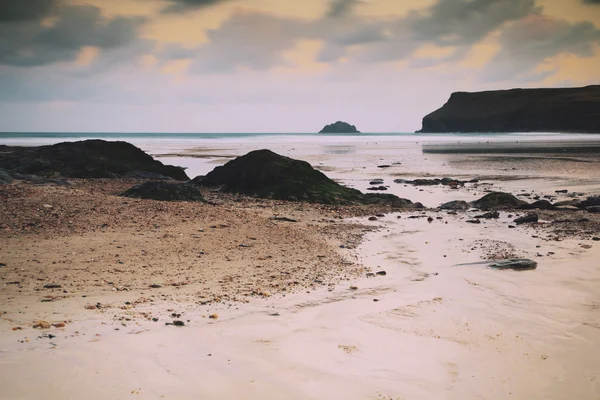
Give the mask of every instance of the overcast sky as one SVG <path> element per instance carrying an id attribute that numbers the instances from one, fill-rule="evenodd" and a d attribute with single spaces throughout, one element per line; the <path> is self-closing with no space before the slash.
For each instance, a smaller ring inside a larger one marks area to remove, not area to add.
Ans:
<path id="1" fill-rule="evenodd" d="M 520 87 L 579 86 L 600 83 L 600 0 L 0 0 L 0 131 L 159 132 L 313 132 L 336 120 L 346 120 L 365 132 L 405 132 L 419 129 L 422 117 L 442 105 L 453 91 L 472 91 Z"/>

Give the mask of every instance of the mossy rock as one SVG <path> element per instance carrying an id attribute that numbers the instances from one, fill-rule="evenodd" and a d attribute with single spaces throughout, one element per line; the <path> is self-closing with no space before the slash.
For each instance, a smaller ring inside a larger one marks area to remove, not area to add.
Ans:
<path id="1" fill-rule="evenodd" d="M 333 181 L 321 172 L 316 170 L 307 162 L 279 155 L 269 150 L 257 150 L 235 159 L 215 169 L 209 173 L 198 183 L 203 186 L 219 187 L 226 192 L 242 194 L 262 198 L 296 201 L 304 201 L 325 204 L 389 204 L 395 207 L 402 207 L 413 204 L 409 200 L 401 199 L 393 195 L 372 194 L 366 195 L 355 189 L 348 188 Z"/>
<path id="2" fill-rule="evenodd" d="M 479 199 L 471 203 L 472 206 L 482 210 L 502 208 L 517 208 L 524 205 L 528 204 L 527 202 L 520 200 L 511 194 L 502 192 L 491 192 Z"/>
<path id="3" fill-rule="evenodd" d="M 186 183 L 170 183 L 163 181 L 159 181 L 155 182 L 146 182 L 131 188 L 120 194 L 118 196 L 133 198 L 158 200 L 161 201 L 181 201 L 202 202 L 206 202 L 206 201 L 197 186 Z"/>

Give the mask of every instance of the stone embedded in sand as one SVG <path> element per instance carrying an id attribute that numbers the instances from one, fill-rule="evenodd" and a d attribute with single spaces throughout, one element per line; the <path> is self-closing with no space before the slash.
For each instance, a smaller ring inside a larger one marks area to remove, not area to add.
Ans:
<path id="1" fill-rule="evenodd" d="M 335 182 L 321 172 L 316 170 L 307 162 L 279 155 L 269 150 L 257 150 L 236 158 L 222 166 L 216 168 L 205 176 L 200 182 L 201 186 L 219 187 L 226 192 L 242 194 L 251 196 L 281 200 L 304 201 L 326 204 L 367 204 L 384 205 L 400 208 L 413 206 L 411 201 L 389 194 L 364 194 L 357 190 L 346 187 Z"/>
<path id="2" fill-rule="evenodd" d="M 39 320 L 34 323 L 33 328 L 40 329 L 50 329 L 51 327 L 50 323 L 47 322 L 42 320 Z"/>
<path id="3" fill-rule="evenodd" d="M 62 287 L 60 284 L 56 284 L 52 283 L 50 284 L 48 284 L 44 285 L 44 288 L 47 289 L 58 289 Z"/>
<path id="4" fill-rule="evenodd" d="M 185 183 L 174 184 L 163 181 L 158 181 L 156 182 L 146 182 L 131 188 L 120 194 L 118 196 L 133 198 L 158 200 L 161 201 L 183 201 L 206 202 L 202 194 L 196 185 Z"/>
<path id="5" fill-rule="evenodd" d="M 477 208 L 484 210 L 506 208 L 516 208 L 523 205 L 528 204 L 524 201 L 520 200 L 511 194 L 507 193 L 499 192 L 491 192 L 479 199 L 472 202 L 471 201 L 471 205 Z"/>
<path id="6" fill-rule="evenodd" d="M 182 321 L 178 320 L 174 320 L 173 323 L 174 326 L 181 327 L 185 326 L 185 323 Z"/>
<path id="7" fill-rule="evenodd" d="M 527 223 L 534 223 L 538 222 L 539 217 L 538 214 L 534 213 L 531 213 L 519 218 L 518 218 L 513 221 L 514 222 L 518 224 Z"/>
<path id="8" fill-rule="evenodd" d="M 534 269 L 537 268 L 537 262 L 527 259 L 510 259 L 506 260 L 502 260 L 494 262 L 488 266 L 492 268 L 503 269 L 526 270 Z"/>
<path id="9" fill-rule="evenodd" d="M 580 202 L 578 206 L 578 207 L 587 209 L 589 207 L 596 206 L 600 206 L 600 196 L 592 196 L 590 197 L 589 197 L 585 200 Z"/>
<path id="10" fill-rule="evenodd" d="M 586 207 L 586 210 L 591 213 L 600 213 L 600 206 L 589 206 L 591 207 Z"/>
<path id="11" fill-rule="evenodd" d="M 439 206 L 439 209 L 443 210 L 464 211 L 469 209 L 470 208 L 469 204 L 465 201 L 459 200 L 454 200 L 456 201 L 451 201 L 443 204 Z"/>
<path id="12" fill-rule="evenodd" d="M 218 319 L 218 314 L 213 314 L 209 315 L 209 318 L 212 319 Z"/>
<path id="13" fill-rule="evenodd" d="M 472 219 L 470 220 L 466 220 L 467 223 L 478 224 L 479 224 L 482 222 L 478 219 Z"/>
<path id="14" fill-rule="evenodd" d="M 480 219 L 498 219 L 500 215 L 498 211 L 495 211 L 491 212 L 487 212 L 481 215 L 478 215 L 473 218 Z"/>

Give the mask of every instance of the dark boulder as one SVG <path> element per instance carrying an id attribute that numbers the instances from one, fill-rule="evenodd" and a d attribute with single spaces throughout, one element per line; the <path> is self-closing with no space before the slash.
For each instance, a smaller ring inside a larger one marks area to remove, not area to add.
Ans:
<path id="1" fill-rule="evenodd" d="M 531 213 L 519 218 L 516 218 L 513 222 L 518 223 L 516 224 L 529 223 L 537 223 L 539 219 L 539 215 L 535 213 Z"/>
<path id="2" fill-rule="evenodd" d="M 120 194 L 118 196 L 133 198 L 158 200 L 163 201 L 181 201 L 206 202 L 197 186 L 186 183 L 170 183 L 163 181 L 159 181 L 155 182 L 147 182 L 133 187 Z"/>
<path id="3" fill-rule="evenodd" d="M 319 133 L 360 133 L 354 125 L 351 125 L 345 122 L 339 121 L 336 122 L 325 126 Z"/>
<path id="4" fill-rule="evenodd" d="M 31 147 L 18 147 L 0 146 L 0 168 L 8 169 L 20 174 L 33 174 L 45 177 L 86 178 L 115 178 L 128 176 L 128 174 L 145 172 L 157 174 L 177 180 L 189 180 L 182 167 L 164 165 L 140 149 L 126 142 L 97 140 L 86 140 L 74 142 L 64 142 L 49 146 Z"/>
<path id="5" fill-rule="evenodd" d="M 492 212 L 487 212 L 483 214 L 475 216 L 474 218 L 479 219 L 498 219 L 500 215 L 498 211 L 490 211 Z"/>
<path id="6" fill-rule="evenodd" d="M 578 207 L 583 208 L 587 208 L 591 206 L 600 206 L 600 196 L 592 196 L 590 197 L 589 197 L 585 200 L 580 202 L 578 206 Z"/>
<path id="7" fill-rule="evenodd" d="M 528 204 L 523 201 L 518 199 L 514 196 L 510 194 L 501 192 L 491 192 L 481 198 L 477 200 L 472 202 L 471 205 L 477 208 L 484 210 L 495 209 L 512 208 L 516 208 L 523 205 Z"/>
<path id="8" fill-rule="evenodd" d="M 210 172 L 201 180 L 200 185 L 210 187 L 219 187 L 226 192 L 242 194 L 257 197 L 281 200 L 304 201 L 326 204 L 388 204 L 393 207 L 403 207 L 414 206 L 411 201 L 389 194 L 364 194 L 357 190 L 346 187 L 335 182 L 321 172 L 316 170 L 307 162 L 279 155 L 269 150 L 257 150 L 236 158 Z"/>
<path id="9" fill-rule="evenodd" d="M 586 210 L 591 213 L 600 213 L 600 206 L 588 206 L 590 207 L 586 207 Z"/>
<path id="10" fill-rule="evenodd" d="M 537 267 L 537 262 L 527 259 L 506 259 L 508 260 L 503 260 L 492 262 L 494 263 L 489 264 L 489 267 L 499 269 L 527 270 L 536 269 Z"/>
<path id="11" fill-rule="evenodd" d="M 13 178 L 9 172 L 3 169 L 0 169 L 0 184 L 9 184 L 13 182 Z"/>
<path id="12" fill-rule="evenodd" d="M 440 209 L 445 210 L 464 211 L 469 209 L 470 207 L 468 203 L 465 201 L 457 200 L 455 201 L 451 201 L 443 204 L 439 206 Z"/>
<path id="13" fill-rule="evenodd" d="M 546 200 L 539 200 L 535 202 L 530 204 L 525 204 L 518 207 L 516 208 L 521 209 L 530 210 L 530 209 L 551 210 L 555 209 L 555 206 L 550 202 Z"/>

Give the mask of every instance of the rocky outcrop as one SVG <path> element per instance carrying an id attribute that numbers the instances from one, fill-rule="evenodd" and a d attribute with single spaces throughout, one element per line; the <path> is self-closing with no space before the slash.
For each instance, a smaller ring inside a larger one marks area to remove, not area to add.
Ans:
<path id="1" fill-rule="evenodd" d="M 31 147 L 18 147 L 0 146 L 0 167 L 17 173 L 38 175 L 46 177 L 83 178 L 115 178 L 148 173 L 155 174 L 177 180 L 189 180 L 183 168 L 174 166 L 164 165 L 140 149 L 129 143 L 118 141 L 112 142 L 101 140 L 86 140 L 74 142 L 64 142 L 49 146 Z"/>
<path id="2" fill-rule="evenodd" d="M 157 181 L 155 182 L 147 182 L 133 187 L 118 195 L 121 196 L 131 198 L 148 199 L 164 201 L 183 201 L 206 202 L 202 194 L 196 185 L 185 183 L 170 183 L 163 181 Z"/>
<path id="3" fill-rule="evenodd" d="M 282 200 L 303 201 L 326 204 L 371 204 L 388 205 L 392 207 L 410 207 L 414 204 L 408 200 L 389 194 L 364 194 L 357 190 L 346 187 L 335 182 L 321 172 L 314 169 L 309 163 L 279 155 L 269 150 L 257 150 L 235 159 L 222 166 L 216 168 L 198 182 L 201 186 L 219 187 L 222 191 L 247 195 L 256 197 Z"/>
<path id="4" fill-rule="evenodd" d="M 519 206 L 526 205 L 527 202 L 520 200 L 511 194 L 507 193 L 499 192 L 491 192 L 479 199 L 472 202 L 471 203 L 472 206 L 482 210 L 498 209 L 507 208 L 518 208 Z"/>
<path id="5" fill-rule="evenodd" d="M 466 201 L 456 200 L 455 201 L 451 201 L 443 204 L 438 207 L 442 210 L 464 211 L 469 210 L 470 206 Z"/>
<path id="6" fill-rule="evenodd" d="M 473 93 L 461 92 L 453 93 L 447 103 L 442 107 L 423 118 L 421 133 L 470 132 L 570 132 L 593 133 L 600 132 L 600 85 L 577 88 L 519 89 L 478 92 Z"/>
<path id="7" fill-rule="evenodd" d="M 325 126 L 319 133 L 360 133 L 354 125 L 351 125 L 345 122 L 339 121 L 336 122 Z"/>

